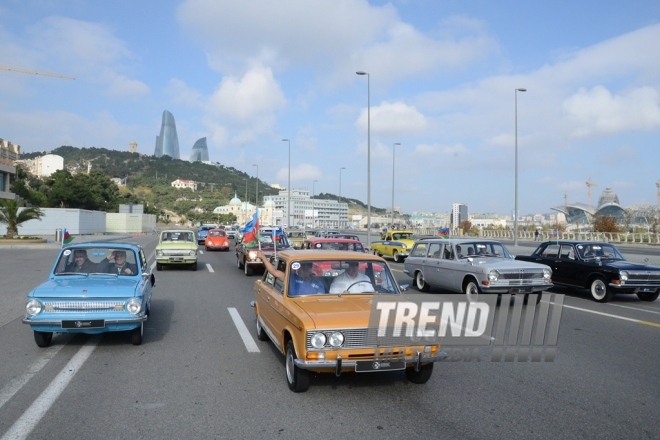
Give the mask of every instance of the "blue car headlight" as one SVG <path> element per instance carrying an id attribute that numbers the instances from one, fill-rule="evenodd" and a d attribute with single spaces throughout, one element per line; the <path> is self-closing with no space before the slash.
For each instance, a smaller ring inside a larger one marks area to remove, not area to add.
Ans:
<path id="1" fill-rule="evenodd" d="M 140 301 L 134 298 L 130 300 L 129 300 L 126 305 L 126 310 L 131 314 L 136 315 L 140 312 L 142 307 Z"/>
<path id="2" fill-rule="evenodd" d="M 29 316 L 34 316 L 41 312 L 43 307 L 41 303 L 37 300 L 31 300 L 26 304 L 26 314 Z"/>

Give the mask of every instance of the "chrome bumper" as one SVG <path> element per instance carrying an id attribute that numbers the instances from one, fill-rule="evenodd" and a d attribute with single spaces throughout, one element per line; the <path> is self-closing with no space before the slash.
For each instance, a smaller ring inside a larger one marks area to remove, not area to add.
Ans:
<path id="1" fill-rule="evenodd" d="M 298 358 L 294 360 L 295 365 L 299 368 L 307 370 L 334 370 L 337 376 L 341 375 L 341 370 L 345 368 L 355 368 L 358 361 L 345 361 L 339 355 L 336 360 L 331 360 L 308 362 Z M 402 359 L 398 358 L 386 359 L 360 359 L 359 362 L 374 362 L 401 361 L 405 362 L 406 366 L 414 366 L 417 372 L 422 364 L 441 361 L 447 359 L 448 355 L 444 352 L 439 352 L 434 356 L 426 356 L 422 353 L 418 351 L 416 356 Z"/>
<path id="2" fill-rule="evenodd" d="M 126 324 L 146 322 L 148 319 L 148 314 L 143 316 L 137 316 L 133 318 L 129 318 L 103 319 L 106 324 Z M 22 319 L 22 323 L 32 325 L 61 325 L 63 320 L 62 319 L 54 320 L 32 320 L 31 318 L 25 317 Z M 73 318 L 65 320 L 67 321 L 76 320 Z M 89 318 L 85 318 L 84 320 L 89 320 Z"/>

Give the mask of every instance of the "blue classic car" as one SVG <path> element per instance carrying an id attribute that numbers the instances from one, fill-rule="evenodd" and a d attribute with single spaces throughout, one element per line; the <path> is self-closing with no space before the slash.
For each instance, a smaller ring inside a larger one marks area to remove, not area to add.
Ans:
<path id="1" fill-rule="evenodd" d="M 118 331 L 129 331 L 133 345 L 142 344 L 144 323 L 148 318 L 155 279 L 141 246 L 125 243 L 100 242 L 96 243 L 83 243 L 62 248 L 47 280 L 28 294 L 23 323 L 31 325 L 36 343 L 40 348 L 50 346 L 53 333 L 82 333 L 93 334 Z"/>

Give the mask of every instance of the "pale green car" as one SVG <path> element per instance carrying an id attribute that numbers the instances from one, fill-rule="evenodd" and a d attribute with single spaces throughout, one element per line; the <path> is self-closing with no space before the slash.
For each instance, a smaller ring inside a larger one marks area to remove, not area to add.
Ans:
<path id="1" fill-rule="evenodd" d="M 167 265 L 181 265 L 188 266 L 193 271 L 197 270 L 197 257 L 198 249 L 196 236 L 194 231 L 186 229 L 174 229 L 161 232 L 158 244 L 155 251 L 156 269 L 160 271 Z"/>

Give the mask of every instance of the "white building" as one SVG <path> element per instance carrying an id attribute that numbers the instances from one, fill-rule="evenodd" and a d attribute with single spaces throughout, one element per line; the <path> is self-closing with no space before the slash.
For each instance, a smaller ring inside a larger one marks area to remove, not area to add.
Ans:
<path id="1" fill-rule="evenodd" d="M 197 189 L 197 182 L 190 180 L 186 180 L 178 179 L 172 182 L 171 181 L 171 186 L 177 188 L 189 188 L 193 190 L 191 191 L 196 191 Z"/>
<path id="2" fill-rule="evenodd" d="M 467 205 L 460 203 L 454 203 L 452 206 L 451 221 L 452 227 L 457 228 L 461 222 L 468 220 L 468 209 Z"/>
<path id="3" fill-rule="evenodd" d="M 64 160 L 62 156 L 51 154 L 46 154 L 46 155 L 30 159 L 21 160 L 16 162 L 24 166 L 26 171 L 39 177 L 47 177 L 51 175 L 56 171 L 64 169 Z"/>
<path id="4" fill-rule="evenodd" d="M 306 189 L 293 189 L 291 192 L 291 224 L 297 226 L 305 226 L 309 224 L 318 227 L 346 228 L 348 222 L 348 207 L 347 203 L 341 203 L 337 200 L 315 198 L 310 196 L 310 192 Z M 264 197 L 265 203 L 270 200 L 274 202 L 276 210 L 282 211 L 283 219 L 283 224 L 287 224 L 288 220 L 288 196 L 289 192 L 285 190 L 276 195 Z"/>
<path id="5" fill-rule="evenodd" d="M 230 200 L 229 205 L 221 206 L 216 207 L 213 211 L 214 214 L 232 214 L 237 218 L 236 222 L 240 225 L 244 225 L 251 220 L 255 212 L 256 207 L 248 202 L 243 202 L 236 196 Z M 260 225 L 275 225 L 282 224 L 282 212 L 276 209 L 274 202 L 267 199 L 259 210 Z"/>
<path id="6" fill-rule="evenodd" d="M 20 146 L 13 144 L 7 140 L 0 139 L 0 199 L 15 199 L 15 194 L 10 192 L 10 175 L 17 173 L 14 165 L 14 161 L 18 160 L 20 156 Z"/>

